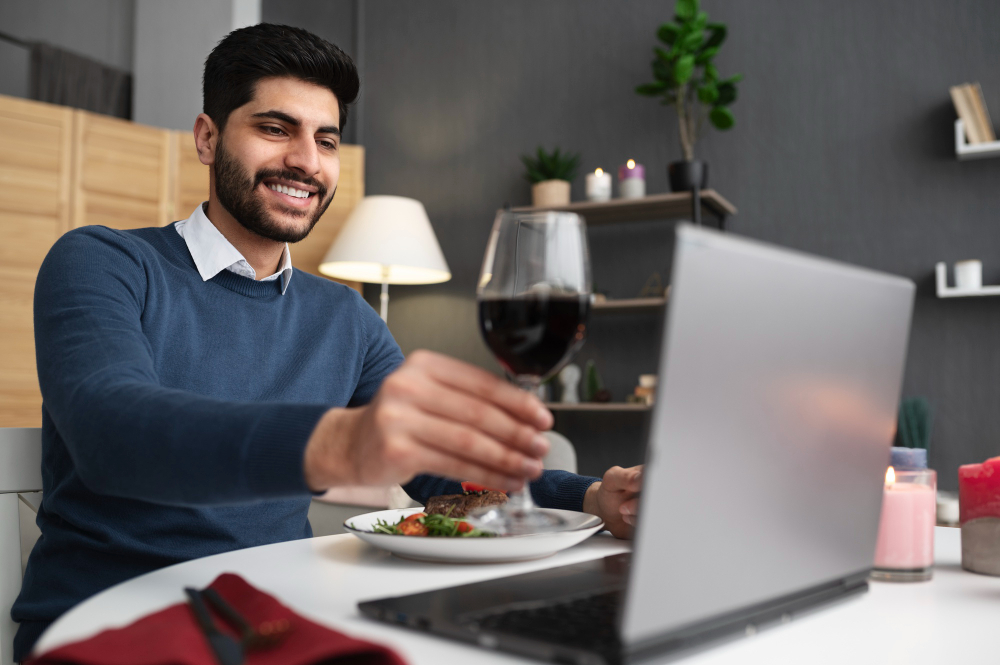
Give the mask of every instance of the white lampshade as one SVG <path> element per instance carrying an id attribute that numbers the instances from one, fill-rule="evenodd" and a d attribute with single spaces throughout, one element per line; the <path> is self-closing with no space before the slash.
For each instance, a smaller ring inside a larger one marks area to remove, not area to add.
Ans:
<path id="1" fill-rule="evenodd" d="M 375 283 L 404 284 L 430 284 L 451 280 L 451 274 L 422 203 L 413 199 L 395 196 L 370 196 L 364 198 L 355 208 L 319 266 L 320 273 L 339 279 Z"/>

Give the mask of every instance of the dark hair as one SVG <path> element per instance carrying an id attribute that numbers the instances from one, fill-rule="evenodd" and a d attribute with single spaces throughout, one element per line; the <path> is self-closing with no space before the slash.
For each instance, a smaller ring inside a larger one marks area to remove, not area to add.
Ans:
<path id="1" fill-rule="evenodd" d="M 330 89 L 338 99 L 341 131 L 347 123 L 348 105 L 356 100 L 360 86 L 357 70 L 352 59 L 337 46 L 303 29 L 284 25 L 262 23 L 233 31 L 220 41 L 206 59 L 203 80 L 203 110 L 222 131 L 232 111 L 252 101 L 257 82 L 263 78 L 291 76 Z"/>

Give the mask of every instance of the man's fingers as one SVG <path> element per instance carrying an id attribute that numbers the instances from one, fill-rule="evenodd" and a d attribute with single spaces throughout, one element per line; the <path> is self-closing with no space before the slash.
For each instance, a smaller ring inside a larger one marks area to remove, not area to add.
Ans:
<path id="1" fill-rule="evenodd" d="M 549 451 L 549 444 L 546 438 L 534 428 L 525 424 L 491 403 L 443 385 L 425 377 L 413 377 L 407 398 L 417 407 L 427 413 L 470 426 L 515 449 L 537 458 L 543 457 Z"/>
<path id="2" fill-rule="evenodd" d="M 553 424 L 553 416 L 536 397 L 514 386 L 486 371 L 471 365 L 440 354 L 422 350 L 412 353 L 408 362 L 424 370 L 435 380 L 493 403 L 516 418 L 533 426 L 537 429 L 548 430 Z"/>
<path id="3" fill-rule="evenodd" d="M 513 491 L 519 489 L 523 484 L 523 479 L 511 477 L 438 451 L 431 448 L 423 447 L 420 453 L 421 458 L 419 472 L 450 478 L 457 481 L 470 481 L 507 491 Z"/>
<path id="4" fill-rule="evenodd" d="M 410 433 L 417 441 L 446 455 L 461 459 L 463 462 L 491 470 L 506 477 L 521 478 L 535 478 L 541 474 L 542 466 L 540 459 L 527 456 L 506 446 L 477 430 L 448 420 L 432 417 L 414 409 L 410 415 L 411 421 Z"/>
<path id="5" fill-rule="evenodd" d="M 643 466 L 639 465 L 625 469 L 620 467 L 613 467 L 606 472 L 603 478 L 604 487 L 607 491 L 626 492 L 631 492 L 636 493 L 641 491 Z"/>
<path id="6" fill-rule="evenodd" d="M 619 507 L 619 513 L 623 516 L 634 516 L 638 514 L 638 497 L 622 502 Z"/>

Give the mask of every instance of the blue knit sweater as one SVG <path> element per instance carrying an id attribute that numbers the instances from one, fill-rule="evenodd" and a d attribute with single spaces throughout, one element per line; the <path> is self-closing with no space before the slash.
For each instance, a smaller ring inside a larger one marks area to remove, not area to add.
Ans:
<path id="1" fill-rule="evenodd" d="M 370 400 L 385 377 L 403 361 L 402 353 L 375 312 L 354 290 L 297 270 L 283 295 L 280 281 L 259 282 L 225 271 L 203 283 L 182 238 L 172 226 L 126 231 L 90 226 L 67 232 L 52 248 L 39 271 L 35 293 L 35 336 L 39 380 L 43 398 L 43 499 L 37 522 L 43 534 L 32 551 L 12 617 L 21 624 L 15 643 L 15 659 L 22 659 L 47 625 L 76 603 L 119 582 L 167 565 L 230 550 L 312 536 L 307 514 L 311 494 L 303 479 L 303 453 L 309 434 L 328 408 L 363 405 Z M 548 471 L 531 488 L 540 505 L 580 510 L 585 489 L 596 479 Z M 433 495 L 461 491 L 453 481 L 421 475 L 405 487 L 420 502 Z"/>

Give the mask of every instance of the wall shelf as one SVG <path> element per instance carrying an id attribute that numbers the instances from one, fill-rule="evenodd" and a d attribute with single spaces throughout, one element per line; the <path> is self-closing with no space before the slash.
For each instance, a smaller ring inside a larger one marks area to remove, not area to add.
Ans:
<path id="1" fill-rule="evenodd" d="M 570 411 L 619 412 L 642 412 L 649 411 L 651 407 L 647 405 L 616 402 L 604 403 L 574 403 L 548 402 L 544 405 L 550 410 L 564 412 Z"/>
<path id="2" fill-rule="evenodd" d="M 936 294 L 938 298 L 974 297 L 991 296 L 1000 296 L 1000 285 L 994 286 L 985 286 L 975 289 L 968 289 L 948 286 L 947 273 L 947 266 L 945 262 L 940 262 L 935 265 L 936 277 Z"/>
<path id="3" fill-rule="evenodd" d="M 596 301 L 592 303 L 592 309 L 596 312 L 633 312 L 648 311 L 662 309 L 667 302 L 667 298 L 663 297 L 653 297 L 651 298 L 611 299 L 600 301 Z"/>
<path id="4" fill-rule="evenodd" d="M 1000 157 L 1000 141 L 994 141 L 985 143 L 973 144 L 967 143 L 962 121 L 959 119 L 955 121 L 955 149 L 957 158 L 962 161 L 995 157 Z M 975 295 L 997 295 L 995 294 L 972 294 Z"/>
<path id="5" fill-rule="evenodd" d="M 571 203 L 565 206 L 544 208 L 522 207 L 512 208 L 518 212 L 553 210 L 575 212 L 584 216 L 588 225 L 593 226 L 625 222 L 685 218 L 690 218 L 692 210 L 692 194 L 688 192 L 650 195 L 639 199 L 614 199 L 603 202 L 584 201 Z M 736 214 L 737 210 L 731 203 L 714 190 L 707 189 L 700 192 L 700 199 L 703 212 L 713 216 L 720 221 L 721 227 L 726 217 Z"/>

